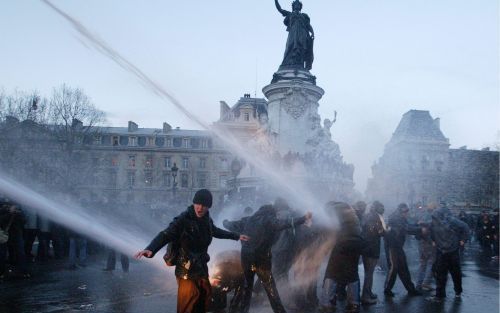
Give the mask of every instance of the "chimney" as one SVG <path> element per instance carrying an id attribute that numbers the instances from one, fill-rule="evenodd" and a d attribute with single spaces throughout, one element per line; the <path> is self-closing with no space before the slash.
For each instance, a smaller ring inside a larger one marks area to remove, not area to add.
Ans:
<path id="1" fill-rule="evenodd" d="M 462 146 L 458 149 L 462 150 L 466 150 L 467 148 L 467 146 L 465 145 L 463 146 Z"/>
<path id="2" fill-rule="evenodd" d="M 165 122 L 163 124 L 163 133 L 166 133 L 172 130 L 172 126 L 169 124 Z"/>
<path id="3" fill-rule="evenodd" d="M 79 128 L 83 127 L 83 122 L 75 118 L 73 118 L 72 121 L 72 128 Z"/>
<path id="4" fill-rule="evenodd" d="M 434 124 L 439 130 L 440 128 L 440 118 L 435 118 L 434 120 Z"/>
<path id="5" fill-rule="evenodd" d="M 485 147 L 480 150 L 482 151 L 490 151 L 490 147 Z"/>
<path id="6" fill-rule="evenodd" d="M 138 130 L 138 126 L 135 122 L 131 121 L 129 121 L 128 124 L 128 132 L 134 132 Z"/>
<path id="7" fill-rule="evenodd" d="M 245 93 L 247 94 L 244 94 L 244 98 L 250 98 L 250 94 L 249 93 Z"/>

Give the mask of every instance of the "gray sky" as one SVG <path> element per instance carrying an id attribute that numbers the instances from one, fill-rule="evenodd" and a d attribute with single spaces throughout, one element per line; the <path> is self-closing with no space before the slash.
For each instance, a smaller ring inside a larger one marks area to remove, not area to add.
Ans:
<path id="1" fill-rule="evenodd" d="M 332 129 L 334 140 L 338 142 L 346 161 L 355 165 L 355 180 L 358 190 L 364 191 L 371 164 L 382 155 L 383 149 L 403 114 L 411 109 L 429 110 L 432 116 L 441 118 L 441 128 L 453 147 L 466 146 L 477 149 L 494 145 L 499 139 L 500 112 L 499 99 L 499 6 L 496 0 L 421 0 L 417 1 L 385 0 L 372 1 L 352 0 L 303 0 L 303 12 L 309 14 L 315 33 L 315 58 L 312 73 L 317 76 L 317 84 L 327 92 L 320 102 L 320 113 L 323 119 L 338 111 L 338 120 Z M 233 104 L 246 92 L 262 97 L 261 88 L 268 84 L 282 60 L 287 35 L 282 16 L 276 11 L 273 0 L 251 0 L 181 1 L 75 0 L 53 2 L 75 17 L 177 97 L 185 105 L 210 122 L 218 119 L 220 99 Z M 133 77 L 99 54 L 83 45 L 74 30 L 38 0 L 1 1 L 0 6 L 0 87 L 9 93 L 15 90 L 36 90 L 47 96 L 54 87 L 63 83 L 83 88 L 97 106 L 107 113 L 110 126 L 125 126 L 128 120 L 136 121 L 140 127 L 161 127 L 163 121 L 184 128 L 194 128 L 195 124 L 188 120 L 172 106 L 162 102 L 148 91 Z M 282 7 L 289 10 L 291 1 L 281 1 Z"/>

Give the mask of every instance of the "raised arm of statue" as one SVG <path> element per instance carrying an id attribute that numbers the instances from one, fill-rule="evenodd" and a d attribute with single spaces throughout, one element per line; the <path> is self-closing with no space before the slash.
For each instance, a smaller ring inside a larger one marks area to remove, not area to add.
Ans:
<path id="1" fill-rule="evenodd" d="M 282 9 L 278 1 L 279 0 L 275 0 L 275 4 L 277 9 L 283 16 L 287 16 L 290 12 L 287 11 Z"/>

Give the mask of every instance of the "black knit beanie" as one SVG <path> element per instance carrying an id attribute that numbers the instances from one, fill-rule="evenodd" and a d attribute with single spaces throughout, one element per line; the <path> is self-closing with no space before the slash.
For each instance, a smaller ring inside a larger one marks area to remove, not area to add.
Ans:
<path id="1" fill-rule="evenodd" d="M 210 191 L 206 189 L 201 189 L 197 191 L 194 196 L 193 201 L 194 204 L 200 204 L 206 207 L 211 208 L 212 204 L 212 195 Z"/>

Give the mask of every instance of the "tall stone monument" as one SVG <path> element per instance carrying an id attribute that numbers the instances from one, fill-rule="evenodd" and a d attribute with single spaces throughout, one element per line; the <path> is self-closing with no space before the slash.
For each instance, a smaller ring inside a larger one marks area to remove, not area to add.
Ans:
<path id="1" fill-rule="evenodd" d="M 309 17 L 301 12 L 302 6 L 301 1 L 295 0 L 292 4 L 292 13 L 282 9 L 277 0 L 275 0 L 276 7 L 285 18 L 284 23 L 287 27 L 288 35 L 283 61 L 278 71 L 274 74 L 271 84 L 264 87 L 263 92 L 268 101 L 269 131 L 279 152 L 283 155 L 289 152 L 303 154 L 309 150 L 307 144 L 322 126 L 318 112 L 319 102 L 325 91 L 316 85 L 316 78 L 308 71 L 312 68 L 314 33 Z"/>

